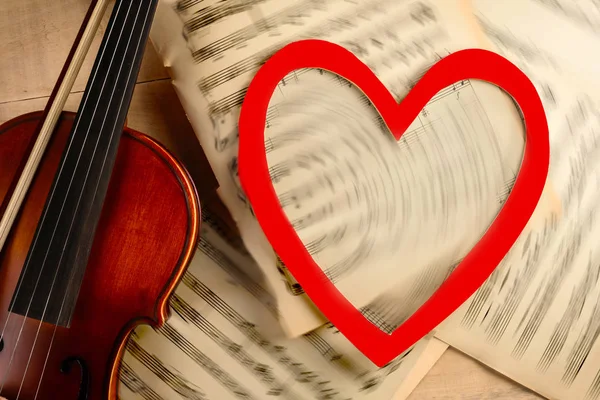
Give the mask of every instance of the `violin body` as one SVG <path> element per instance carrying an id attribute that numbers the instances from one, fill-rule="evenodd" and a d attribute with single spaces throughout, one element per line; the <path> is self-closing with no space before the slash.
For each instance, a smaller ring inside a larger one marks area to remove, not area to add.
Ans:
<path id="1" fill-rule="evenodd" d="M 17 290 L 18 281 L 72 128 L 75 114 L 62 112 L 37 172 L 0 257 L 0 330 L 3 334 L 0 344 L 0 398 L 29 400 L 38 399 L 93 400 L 117 398 L 120 361 L 132 330 L 141 322 L 160 326 L 168 317 L 168 299 L 193 256 L 198 238 L 200 211 L 195 188 L 185 169 L 164 148 L 148 137 L 125 127 L 123 133 L 75 309 L 69 328 L 50 324 L 9 312 L 12 294 Z M 26 158 L 43 114 L 39 112 L 21 116 L 0 126 L 0 204 L 8 198 L 19 167 Z"/>

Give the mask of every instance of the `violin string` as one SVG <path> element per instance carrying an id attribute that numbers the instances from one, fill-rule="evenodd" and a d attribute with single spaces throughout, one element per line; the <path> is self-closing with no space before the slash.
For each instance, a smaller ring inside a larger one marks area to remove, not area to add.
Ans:
<path id="1" fill-rule="evenodd" d="M 39 334 L 42 324 L 43 319 L 47 310 L 58 275 L 58 267 L 54 274 L 48 297 L 46 301 L 34 340 L 19 389 L 16 400 L 18 400 L 26 376 Z M 106 108 L 106 113 L 104 116 L 99 132 L 102 132 L 106 123 L 106 120 L 110 112 L 110 107 L 114 98 L 115 89 L 119 86 L 119 81 L 125 60 L 125 56 L 121 60 L 115 80 L 115 84 L 109 97 L 109 102 Z M 66 242 L 69 240 L 76 217 L 77 212 L 79 208 L 84 191 L 82 190 L 79 195 L 75 208 L 75 212 L 70 223 L 67 235 Z M 125 50 L 126 55 L 130 45 L 135 29 L 131 29 Z M 49 356 L 55 334 L 58 325 L 55 325 L 50 345 L 46 355 L 46 361 Z M 92 163 L 90 163 L 87 169 L 83 184 L 85 186 L 88 180 L 91 169 Z M 142 3 L 140 0 L 139 5 L 133 24 L 135 26 L 139 17 Z M 62 300 L 58 318 L 60 320 L 66 297 L 66 294 Z M 95 157 L 100 137 L 99 134 L 92 156 L 92 161 Z M 61 265 L 66 246 L 64 245 L 57 265 Z M 124 92 L 119 106 L 121 106 L 126 93 Z M 114 136 L 114 128 L 110 137 L 111 143 Z M 115 54 L 117 46 L 120 44 L 121 36 L 119 36 L 119 40 L 115 48 Z M 42 380 L 43 373 L 38 383 L 38 387 Z M 134 63 L 131 63 L 130 76 Z M 130 15 L 128 11 L 125 20 Z M 116 119 L 113 127 L 113 129 L 116 125 Z M 125 25 L 123 23 L 122 32 Z M 132 2 L 129 3 L 131 8 Z M 98 184 L 101 179 L 99 177 Z M 139 40 L 138 47 L 139 49 Z"/>
<path id="2" fill-rule="evenodd" d="M 0 394 L 1 394 L 12 363 L 12 359 L 16 350 L 17 340 L 8 368 L 3 379 L 2 385 L 0 387 Z M 10 309 L 1 333 L 0 334 L 0 338 L 4 337 L 4 334 L 8 325 L 9 319 L 14 307 L 14 302 Z M 92 75 L 92 85 L 96 78 L 100 63 L 98 63 L 95 68 Z M 21 279 L 15 293 L 15 298 L 17 297 L 20 291 L 23 282 Z M 72 135 L 67 146 L 67 153 L 70 149 L 74 139 L 74 135 Z M 89 98 L 89 91 L 83 100 L 83 105 L 82 109 L 84 109 Z M 100 53 L 100 60 L 103 59 L 106 48 L 104 45 Z M 31 249 L 35 248 L 39 235 L 36 235 Z M 48 210 L 45 210 L 44 214 L 42 217 L 40 224 L 44 222 Z M 29 259 L 23 270 L 22 274 L 25 274 L 29 265 Z M 112 35 L 113 26 L 111 25 L 108 33 L 108 37 Z M 79 118 L 77 124 L 74 130 L 75 132 L 79 123 Z M 54 194 L 54 189 L 50 196 L 51 199 Z M 117 13 L 121 4 L 120 2 L 117 11 Z M 59 174 L 62 172 L 62 166 Z M 21 330 L 24 328 L 21 325 Z"/>
<path id="3" fill-rule="evenodd" d="M 14 307 L 14 302 L 10 309 L 1 332 L 0 333 L 0 338 L 3 338 L 12 312 Z M 92 72 L 92 85 L 95 80 L 99 67 L 99 62 Z M 16 289 L 14 297 L 17 298 L 24 280 L 20 280 Z M 100 54 L 100 60 L 103 58 L 106 47 L 105 45 L 99 50 Z M 67 153 L 71 147 L 72 143 L 74 139 L 74 135 L 72 135 L 67 146 Z M 85 96 L 83 100 L 83 109 L 86 105 L 89 97 L 89 91 Z M 36 235 L 33 241 L 31 249 L 35 248 L 39 235 Z M 29 266 L 29 262 L 27 262 L 22 271 L 22 275 L 25 274 Z M 44 222 L 47 214 L 47 210 L 46 209 L 40 221 L 40 224 Z M 111 24 L 108 34 L 108 38 L 111 35 L 113 26 Z M 0 394 L 1 394 L 4 383 L 0 387 Z M 54 194 L 54 189 L 50 195 L 50 199 Z M 77 126 L 79 123 L 79 119 L 76 126 L 74 130 L 77 130 Z M 117 8 L 117 13 L 121 5 L 119 3 L 119 8 Z M 62 167 L 61 166 L 61 171 L 59 171 L 59 176 L 62 171 Z"/>
<path id="4" fill-rule="evenodd" d="M 34 287 L 33 292 L 16 340 L 7 369 L 5 372 L 0 389 L 0 394 L 1 394 L 11 369 L 15 354 L 19 344 L 27 318 L 44 266 L 46 258 L 44 258 L 41 269 Z M 99 70 L 100 62 L 103 59 L 108 41 L 107 39 L 101 52 L 99 61 L 96 66 L 92 79 L 92 85 L 96 78 Z M 71 149 L 71 147 L 77 132 L 81 118 L 78 118 L 65 153 L 66 155 Z M 8 314 L 1 338 L 3 336 L 16 302 L 13 302 Z M 39 236 L 39 231 L 38 231 L 31 247 L 30 252 L 36 247 Z M 85 108 L 89 99 L 89 90 L 85 98 L 81 111 L 83 111 Z M 23 280 L 21 280 L 15 293 L 15 299 L 16 299 L 22 286 Z M 46 208 L 39 225 L 43 224 L 47 215 L 48 208 Z M 23 270 L 22 274 L 24 274 L 29 266 L 30 258 L 29 258 Z M 64 165 L 62 165 L 59 171 L 56 180 L 62 175 Z M 112 23 L 107 37 L 111 36 L 114 25 Z M 100 93 L 102 95 L 107 78 L 106 76 Z M 94 112 L 95 115 L 99 102 L 100 96 L 99 94 Z M 50 200 L 54 197 L 55 191 L 55 186 L 50 195 Z M 121 1 L 120 0 L 116 13 L 117 15 L 120 11 Z M 86 141 L 89 134 L 89 126 L 85 135 Z M 116 48 L 112 56 L 111 65 L 116 52 Z M 54 236 L 55 229 L 49 244 L 51 244 Z M 122 27 L 119 40 L 122 35 L 123 29 Z M 80 157 L 83 150 L 83 145 L 79 156 Z M 46 255 L 47 257 L 48 252 L 47 250 Z"/>
<path id="5" fill-rule="evenodd" d="M 45 371 L 46 365 L 50 355 L 56 332 L 58 327 L 55 325 L 41 374 L 34 399 L 37 399 L 37 397 Z M 116 88 L 118 85 L 118 80 L 123 68 L 124 57 L 119 68 L 117 77 L 115 81 L 115 86 L 112 91 L 106 113 L 100 130 L 101 132 L 103 128 L 109 113 L 108 108 L 112 102 Z M 150 12 L 151 7 L 147 7 L 146 13 L 142 27 L 142 31 L 145 30 Z M 117 121 L 115 120 L 112 129 L 109 143 L 112 143 L 115 135 Z M 140 0 L 138 11 L 137 11 L 133 25 L 135 26 L 139 17 L 143 2 Z M 62 300 L 60 309 L 59 310 L 58 319 L 60 319 L 65 304 L 66 296 L 64 296 Z M 142 34 L 138 39 L 135 51 L 136 55 L 139 52 L 142 41 Z M 134 29 L 132 29 L 126 46 L 125 53 L 128 51 Z M 128 76 L 127 75 L 129 81 L 133 72 L 134 66 L 135 63 L 132 62 L 129 69 Z M 101 178 L 100 176 L 95 184 L 94 197 L 95 198 Z M 126 94 L 127 93 L 123 92 L 118 109 L 122 107 Z M 70 237 L 73 224 L 72 220 L 67 237 Z M 108 152 L 103 159 L 102 168 L 104 167 L 108 154 Z M 76 208 L 77 210 L 81 199 L 80 195 Z M 88 175 L 86 175 L 85 183 L 87 181 Z M 28 366 L 27 365 L 25 372 L 26 375 Z M 87 215 L 88 218 L 91 211 Z M 95 150 L 94 153 L 92 157 L 95 155 Z M 54 278 L 56 278 L 56 273 Z M 54 280 L 52 285 L 54 285 Z"/>

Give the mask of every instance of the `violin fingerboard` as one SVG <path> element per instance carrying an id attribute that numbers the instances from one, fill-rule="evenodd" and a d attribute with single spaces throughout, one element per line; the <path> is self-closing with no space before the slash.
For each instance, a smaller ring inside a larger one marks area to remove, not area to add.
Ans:
<path id="1" fill-rule="evenodd" d="M 158 0 L 121 0 L 115 5 L 71 132 L 69 140 L 43 211 L 16 290 L 11 303 L 12 312 L 56 325 L 69 327 L 87 264 L 89 255 L 111 175 L 126 117 Z"/>

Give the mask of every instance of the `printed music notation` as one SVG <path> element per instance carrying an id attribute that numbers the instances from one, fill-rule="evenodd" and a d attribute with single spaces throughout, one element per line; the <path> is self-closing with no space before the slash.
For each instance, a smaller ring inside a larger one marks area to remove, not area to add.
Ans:
<path id="1" fill-rule="evenodd" d="M 530 42 L 524 42 L 509 31 L 497 28 L 484 16 L 479 13 L 476 17 L 485 34 L 493 43 L 498 51 L 502 54 L 508 51 L 514 60 L 518 60 L 519 68 L 523 70 L 538 90 L 538 94 L 543 103 L 544 109 L 548 111 L 554 111 L 560 100 L 556 98 L 557 94 L 556 89 L 552 89 L 556 82 L 550 81 L 546 75 L 532 70 L 532 66 L 537 66 L 538 70 L 542 66 L 556 74 L 562 74 L 560 62 L 552 55 Z"/>
<path id="2" fill-rule="evenodd" d="M 359 40 L 341 40 L 342 44 L 365 57 L 371 54 L 377 59 L 382 50 L 387 50 L 386 59 L 381 62 L 390 66 L 397 60 L 409 65 L 412 58 L 423 56 L 432 43 L 440 33 L 435 29 L 431 32 L 425 31 L 411 42 L 385 40 L 376 36 L 383 35 L 394 35 L 392 27 L 416 21 L 424 26 L 435 22 L 431 9 L 419 3 L 411 8 L 409 13 L 400 13 L 399 18 L 388 18 L 385 25 L 366 24 L 366 20 L 381 16 L 387 11 L 384 4 L 390 4 L 390 0 L 383 2 L 375 9 L 370 1 L 335 17 L 331 22 L 327 20 L 319 25 L 320 32 L 310 29 L 310 21 L 319 20 L 318 12 L 325 17 L 343 3 L 334 1 L 326 2 L 321 1 L 295 1 L 281 11 L 276 11 L 273 19 L 263 25 L 269 27 L 264 34 L 268 36 L 269 29 L 282 29 L 290 25 L 289 35 L 274 35 L 267 40 L 263 36 L 261 43 L 256 43 L 258 51 L 249 52 L 248 56 L 229 63 L 223 63 L 219 57 L 227 51 L 236 49 L 236 45 L 244 44 L 243 48 L 251 47 L 258 38 L 252 34 L 248 35 L 244 28 L 239 28 L 221 41 L 228 44 L 206 60 L 199 60 L 196 53 L 196 61 L 203 65 L 203 71 L 215 71 L 198 80 L 198 87 L 210 102 L 209 108 L 211 117 L 216 121 L 232 113 L 236 114 L 244 98 L 246 87 L 253 75 L 268 57 L 287 43 L 303 38 L 327 38 L 331 35 L 341 36 L 360 29 L 364 30 L 367 25 L 372 32 L 360 32 L 364 35 L 374 35 L 370 43 L 358 45 Z M 287 24 L 289 15 L 302 15 L 306 23 Z M 376 71 L 380 63 L 366 62 Z M 222 92 L 229 87 L 240 88 L 226 94 Z M 260 21 L 252 24 L 252 28 L 257 29 L 255 25 L 263 26 Z M 223 64 L 224 68 L 214 68 L 214 64 Z M 226 147 L 224 143 L 217 146 L 222 149 Z M 206 45 L 214 46 L 217 42 L 211 42 Z M 383 49 L 391 45 L 397 47 Z M 231 145 L 232 140 L 226 140 Z"/>
<path id="3" fill-rule="evenodd" d="M 582 25 L 591 30 L 600 36 L 600 1 L 596 0 L 533 0 L 536 2 L 571 20 L 578 25 Z"/>
<path id="4" fill-rule="evenodd" d="M 216 230 L 220 237 L 224 239 L 227 243 L 233 247 L 238 251 L 247 255 L 247 251 L 238 233 L 233 231 L 218 213 L 202 213 L 202 223 L 208 223 Z"/>
<path id="5" fill-rule="evenodd" d="M 120 398 L 126 400 L 142 398 L 152 400 L 182 398 L 199 400 L 256 399 L 270 398 L 336 400 L 391 398 L 423 348 L 422 344 L 416 345 L 384 367 L 379 369 L 371 364 L 330 324 L 296 339 L 271 338 L 272 333 L 278 330 L 277 318 L 279 313 L 270 294 L 256 281 L 249 278 L 245 271 L 251 270 L 252 259 L 231 247 L 217 232 L 220 228 L 214 225 L 215 218 L 207 214 L 196 257 L 171 300 L 172 316 L 163 327 L 155 331 L 146 326 L 137 329 L 126 350 L 120 388 Z M 232 259 L 242 260 L 237 265 Z"/>
<path id="6" fill-rule="evenodd" d="M 493 274 L 468 302 L 438 328 L 436 336 L 543 395 L 561 400 L 598 400 L 600 396 L 600 256 L 595 242 L 599 232 L 597 199 L 600 194 L 600 166 L 597 162 L 600 154 L 600 110 L 598 102 L 562 63 L 557 63 L 555 55 L 539 49 L 531 51 L 534 42 L 526 37 L 518 38 L 513 34 L 511 24 L 495 21 L 492 14 L 480 12 L 479 19 L 491 41 L 502 54 L 526 72 L 535 85 L 546 108 L 549 123 L 551 150 L 549 179 L 560 201 L 561 208 L 552 212 L 537 213 L 542 222 L 525 231 Z M 553 96 L 543 96 L 550 91 Z"/>
<path id="7" fill-rule="evenodd" d="M 352 302 L 354 293 L 343 290 L 361 284 L 362 292 L 372 290 L 374 295 L 364 303 L 355 304 L 361 308 L 388 288 L 405 292 L 411 286 L 404 278 L 429 265 L 439 266 L 441 277 L 476 242 L 501 207 L 497 198 L 505 198 L 518 169 L 518 162 L 507 167 L 503 148 L 481 119 L 482 109 L 471 83 L 463 81 L 443 90 L 434 97 L 397 145 L 381 125 L 374 107 L 365 107 L 365 99 L 355 88 L 340 81 L 335 87 L 325 83 L 337 80 L 333 75 L 309 70 L 294 85 L 281 83 L 270 103 L 279 110 L 265 132 L 268 162 L 275 190 L 289 219 L 313 257 L 326 274 Z M 427 249 L 434 249 L 443 256 L 434 262 L 433 258 L 418 258 L 414 255 L 430 254 Z M 475 149 L 486 156 L 472 158 L 469 153 Z M 395 286 L 396 281 L 407 285 L 404 291 Z M 397 277 L 397 269 L 401 264 L 403 277 Z M 460 174 L 464 171 L 477 171 L 477 175 Z M 467 239 L 461 232 L 474 235 Z M 470 125 L 463 125 L 460 121 L 470 121 Z M 423 182 L 430 182 L 436 189 Z M 388 282 L 374 281 L 379 278 Z"/>
<path id="8" fill-rule="evenodd" d="M 277 256 L 277 268 L 283 279 L 289 292 L 293 295 L 297 296 L 305 293 L 301 286 L 289 271 L 281 259 Z"/>
<path id="9" fill-rule="evenodd" d="M 507 39 L 517 42 L 521 48 L 513 47 L 515 56 L 527 49 L 530 65 L 535 62 L 536 54 L 530 50 L 540 50 L 546 57 L 550 56 L 556 68 L 569 72 L 570 76 L 564 75 L 568 82 L 573 77 L 577 80 L 585 76 L 586 84 L 600 88 L 598 52 L 590 50 L 600 48 L 600 6 L 597 0 L 507 0 L 500 3 L 493 0 L 474 0 L 473 5 L 479 15 L 499 26 L 498 22 L 506 22 L 505 27 L 510 27 L 510 32 L 497 28 L 512 37 Z M 538 76 L 535 72 L 529 75 Z"/>
<path id="10" fill-rule="evenodd" d="M 128 354 L 148 367 L 148 369 L 167 385 L 176 393 L 189 399 L 198 400 L 205 400 L 206 398 L 204 393 L 179 374 L 176 370 L 168 368 L 162 361 L 155 356 L 149 353 L 134 341 L 128 345 Z M 124 368 L 121 379 L 123 384 L 128 390 L 145 398 L 163 399 L 146 382 L 144 382 L 131 367 L 128 363 L 124 363 Z"/>
<path id="11" fill-rule="evenodd" d="M 572 9 L 597 4 L 593 1 L 477 0 L 473 3 L 488 3 L 495 9 L 481 18 L 491 41 L 532 79 L 547 110 L 551 131 L 551 177 L 562 206 L 561 213 L 540 214 L 541 223 L 524 235 L 479 293 L 438 334 L 445 340 L 505 373 L 512 371 L 511 378 L 556 399 L 600 399 L 597 334 L 597 253 L 593 246 L 597 216 L 592 211 L 598 179 L 595 169 L 597 124 L 593 95 L 558 83 L 567 75 L 565 57 L 574 65 L 593 65 L 581 61 L 578 48 L 592 56 L 598 42 L 581 35 L 566 34 L 566 22 L 591 29 Z M 454 43 L 454 34 L 468 25 L 448 16 L 446 5 L 456 8 L 454 2 L 402 1 L 259 1 L 246 8 L 234 1 L 164 0 L 157 14 L 158 21 L 170 21 L 153 40 L 173 68 L 175 85 L 183 91 L 181 97 L 221 185 L 221 195 L 239 225 L 251 254 L 259 263 L 241 270 L 261 271 L 273 292 L 266 312 L 295 335 L 323 321 L 308 314 L 300 288 L 289 290 L 294 281 L 280 282 L 288 274 L 263 239 L 237 180 L 237 118 L 247 85 L 264 60 L 287 42 L 307 37 L 320 37 L 346 46 L 371 68 L 397 98 L 401 99 L 433 62 L 457 47 L 474 47 Z M 441 135 L 449 127 L 478 122 L 482 132 L 495 131 L 500 138 L 513 128 L 502 129 L 513 117 L 507 112 L 494 113 L 482 105 L 490 96 L 482 96 L 474 84 L 457 90 L 458 96 L 448 95 L 425 109 L 398 148 L 412 149 L 434 134 Z M 389 332 L 416 309 L 454 268 L 462 255 L 449 248 L 449 253 L 414 270 L 396 289 L 379 294 L 361 309 L 364 315 Z M 323 178 L 304 180 L 302 190 L 279 191 L 280 205 L 293 214 L 307 239 L 305 243 L 311 254 L 320 254 L 353 236 L 344 220 L 335 228 L 328 227 L 326 235 L 309 236 L 316 220 L 335 216 L 314 197 L 346 181 Z M 285 121 L 294 121 L 281 103 L 275 103 L 269 112 L 266 146 L 269 157 L 276 157 L 295 140 Z M 326 325 L 317 331 L 329 346 L 311 334 L 303 336 L 321 354 L 344 365 L 335 328 Z M 507 171 L 488 195 L 489 211 L 505 200 L 514 182 L 515 171 Z M 271 165 L 274 180 L 283 185 L 300 168 L 305 168 L 307 158 L 298 157 L 293 163 Z M 487 23 L 506 17 L 509 6 L 524 11 L 510 14 L 521 23 L 518 31 Z M 357 111 L 370 116 L 364 120 L 376 133 L 378 122 L 369 102 L 360 97 L 356 101 Z M 560 37 L 553 37 L 537 22 L 539 13 L 558 16 L 544 23 L 557 27 Z M 211 14 L 211 25 L 199 26 L 191 22 L 205 6 Z M 306 75 L 298 74 L 280 85 L 285 92 L 294 91 Z M 251 299 L 266 299 L 260 284 L 248 289 Z M 381 193 L 381 187 L 362 186 L 363 198 Z M 192 306 L 197 301 L 185 287 L 179 297 Z M 362 376 L 363 367 L 348 368 L 348 376 Z M 211 254 L 233 272 L 234 262 Z M 332 75 L 327 87 L 346 85 Z M 362 247 L 351 256 L 360 259 L 370 249 Z M 522 40 L 535 30 L 540 40 Z M 473 108 L 460 109 L 471 95 Z M 478 192 L 464 190 L 462 194 L 477 198 Z M 586 8 L 585 19 L 594 17 L 593 9 Z M 391 214 L 401 215 L 397 208 L 383 208 Z M 175 318 L 182 330 L 190 324 Z M 229 323 L 235 319 L 212 312 Z M 502 149 L 505 154 L 514 150 L 506 143 Z M 369 387 L 370 378 L 361 381 L 362 387 Z M 414 194 L 426 199 L 430 192 Z M 554 296 L 558 299 L 549 304 L 545 299 Z M 323 371 L 334 367 L 329 360 Z M 476 113 L 478 102 L 484 110 Z M 323 119 L 323 112 L 313 119 Z M 375 218 L 367 211 L 364 217 Z"/>
<path id="12" fill-rule="evenodd" d="M 510 191 L 522 150 L 522 134 L 514 107 L 497 93 L 486 94 L 484 103 L 478 97 L 483 84 L 466 81 L 442 89 L 415 121 L 398 145 L 391 143 L 383 121 L 367 98 L 360 95 L 352 83 L 326 71 L 298 70 L 281 81 L 269 106 L 265 133 L 270 172 L 281 204 L 310 252 L 346 297 L 352 297 L 347 289 L 367 275 L 379 275 L 386 282 L 373 282 L 366 276 L 364 297 L 351 299 L 360 309 L 375 309 L 369 303 L 388 288 L 410 293 L 420 268 L 437 266 L 441 277 L 463 255 L 459 243 L 465 237 L 453 234 L 448 227 L 466 225 L 476 217 L 462 218 L 467 203 L 483 222 L 480 231 L 486 228 Z M 280 322 L 288 335 L 295 337 L 327 322 L 313 308 L 300 287 L 270 248 L 241 189 L 237 170 L 238 116 L 248 86 L 256 71 L 271 54 L 292 41 L 305 38 L 320 38 L 345 46 L 370 67 L 398 101 L 404 97 L 430 66 L 456 49 L 473 46 L 454 41 L 456 30 L 468 29 L 470 23 L 455 18 L 456 4 L 423 0 L 365 0 L 350 2 L 343 0 L 313 0 L 244 2 L 203 2 L 166 0 L 157 12 L 158 24 L 166 30 L 152 40 L 161 48 L 161 43 L 179 43 L 177 50 L 165 50 L 166 57 L 173 60 L 175 86 L 183 92 L 183 102 L 198 111 L 188 112 L 197 122 L 199 138 L 220 184 L 219 193 L 238 225 L 247 248 L 273 289 L 282 314 Z M 440 252 L 440 260 L 403 258 L 393 264 L 391 249 L 401 241 L 406 248 L 414 244 L 432 248 L 446 236 L 453 237 Z M 331 114 L 347 130 L 367 157 L 346 156 L 350 148 L 340 131 L 329 122 Z M 408 215 L 417 215 L 432 227 L 435 220 L 446 221 L 431 234 L 414 234 L 423 227 Z M 336 172 L 332 156 L 324 145 L 338 145 L 345 172 Z M 345 119 L 330 112 L 338 97 L 347 102 Z M 414 161 L 426 157 L 436 161 L 436 167 L 417 166 Z M 199 14 L 215 16 L 208 26 L 197 25 Z M 380 263 L 382 272 L 368 274 L 364 264 Z M 287 187 L 300 170 L 306 173 L 294 186 Z M 314 150 L 313 154 L 288 153 L 302 147 Z M 432 277 L 427 290 L 435 290 L 438 280 Z M 321 140 L 331 132 L 338 142 Z M 307 132 L 303 119 L 314 122 Z M 468 173 L 472 168 L 480 169 L 481 175 Z M 472 241 L 481 233 L 474 229 Z M 481 154 L 470 156 L 480 146 Z M 205 104 L 203 111 L 194 104 Z M 484 182 L 479 190 L 477 180 Z"/>

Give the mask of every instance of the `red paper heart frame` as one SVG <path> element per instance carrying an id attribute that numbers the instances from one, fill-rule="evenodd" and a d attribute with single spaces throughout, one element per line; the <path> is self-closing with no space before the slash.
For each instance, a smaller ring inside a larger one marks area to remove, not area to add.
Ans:
<path id="1" fill-rule="evenodd" d="M 524 73 L 503 57 L 492 52 L 476 49 L 459 51 L 437 62 L 420 80 L 399 105 L 370 69 L 349 51 L 335 44 L 319 40 L 302 40 L 285 46 L 270 58 L 259 70 L 249 86 L 242 108 L 239 123 L 239 174 L 242 186 L 258 221 L 273 248 L 313 302 L 347 339 L 380 368 L 399 355 L 436 327 L 472 295 L 485 281 L 510 249 L 526 225 L 538 203 L 547 177 L 549 165 L 549 147 L 548 128 L 543 106 L 534 86 Z M 433 295 L 408 319 L 390 335 L 381 330 L 362 315 L 339 291 L 314 261 L 304 246 L 281 207 L 269 176 L 264 140 L 264 133 L 267 110 L 271 97 L 279 82 L 290 72 L 303 68 L 318 68 L 338 74 L 358 86 L 373 103 L 396 139 L 400 138 L 431 98 L 444 88 L 466 79 L 482 80 L 497 85 L 513 97 L 520 107 L 525 121 L 526 139 L 523 161 L 512 191 L 497 217 L 477 244 Z"/>

